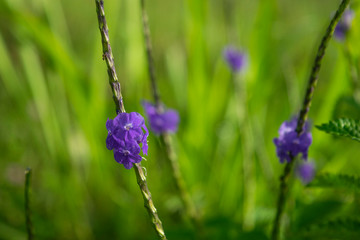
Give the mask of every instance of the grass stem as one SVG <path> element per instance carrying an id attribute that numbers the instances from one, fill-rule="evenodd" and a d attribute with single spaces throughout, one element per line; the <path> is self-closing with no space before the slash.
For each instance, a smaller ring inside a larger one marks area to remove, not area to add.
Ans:
<path id="1" fill-rule="evenodd" d="M 25 171 L 25 189 L 24 193 L 25 203 L 25 212 L 26 226 L 28 238 L 28 240 L 32 240 L 34 235 L 33 236 L 33 231 L 31 207 L 31 183 L 32 170 L 29 168 L 28 167 Z"/>

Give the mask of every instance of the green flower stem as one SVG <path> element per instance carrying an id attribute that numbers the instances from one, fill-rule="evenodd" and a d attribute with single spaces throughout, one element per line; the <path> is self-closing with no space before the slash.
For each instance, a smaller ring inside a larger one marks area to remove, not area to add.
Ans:
<path id="1" fill-rule="evenodd" d="M 125 110 L 122 98 L 121 90 L 121 86 L 117 76 L 111 47 L 108 32 L 108 28 L 105 16 L 105 13 L 103 5 L 103 0 L 95 0 L 99 26 L 100 31 L 102 40 L 103 54 L 103 60 L 105 60 L 107 65 L 109 78 L 109 82 L 113 94 L 113 98 L 115 103 L 117 112 L 125 112 Z"/>
<path id="2" fill-rule="evenodd" d="M 145 0 L 140 0 L 141 6 L 142 19 L 143 27 L 143 31 L 145 42 L 146 52 L 147 56 L 148 68 L 151 85 L 153 95 L 155 104 L 157 109 L 163 111 L 161 104 L 160 95 L 157 87 L 156 80 L 154 62 L 152 52 L 152 46 L 150 33 L 150 29 L 148 21 L 148 17 L 145 6 Z"/>
<path id="3" fill-rule="evenodd" d="M 302 133 L 305 123 L 308 117 L 308 113 L 310 109 L 311 103 L 313 96 L 318 80 L 319 72 L 324 55 L 329 42 L 332 36 L 337 23 L 340 19 L 347 6 L 349 5 L 350 0 L 343 0 L 339 6 L 328 27 L 324 36 L 323 37 L 317 52 L 308 83 L 307 88 L 305 95 L 303 104 L 299 114 L 296 131 L 299 135 Z M 272 240 L 276 240 L 279 239 L 280 225 L 281 220 L 285 206 L 286 202 L 286 198 L 288 190 L 288 180 L 291 174 L 295 160 L 294 156 L 290 162 L 286 163 L 283 174 L 280 179 L 280 190 L 278 198 L 277 206 L 277 210 L 272 231 Z"/>
<path id="4" fill-rule="evenodd" d="M 164 144 L 166 152 L 167 158 L 169 161 L 171 166 L 172 172 L 173 177 L 175 181 L 176 187 L 180 195 L 182 201 L 185 208 L 186 213 L 197 228 L 200 232 L 202 227 L 200 222 L 199 215 L 191 199 L 189 194 L 186 190 L 185 182 L 184 182 L 177 159 L 176 154 L 172 146 L 172 139 L 170 135 L 166 133 L 165 133 L 161 135 L 161 139 Z"/>
<path id="5" fill-rule="evenodd" d="M 136 164 L 134 164 L 135 166 L 134 168 L 137 180 L 137 182 L 140 188 L 144 201 L 144 205 L 148 212 L 150 216 L 153 226 L 154 227 L 157 234 L 160 239 L 166 239 L 166 238 L 162 225 L 162 223 L 158 216 L 157 211 L 152 200 L 152 197 L 147 185 L 145 172 L 144 171 L 140 163 Z"/>
<path id="6" fill-rule="evenodd" d="M 31 196 L 31 178 L 32 172 L 30 168 L 27 168 L 25 171 L 25 189 L 24 193 L 25 201 L 25 211 L 26 227 L 28 236 L 28 240 L 32 240 L 34 235 L 33 234 L 33 230 L 32 221 L 30 204 L 31 200 L 30 198 Z"/>
<path id="7" fill-rule="evenodd" d="M 272 232 L 272 240 L 276 240 L 279 239 L 280 225 L 281 220 L 283 212 L 285 207 L 287 194 L 288 192 L 288 181 L 291 174 L 292 168 L 294 164 L 294 158 L 291 159 L 293 160 L 288 163 L 286 163 L 283 174 L 280 178 L 280 191 L 278 196 L 277 207 L 276 218 L 275 216 L 274 224 Z"/>
<path id="8" fill-rule="evenodd" d="M 171 137 L 168 133 L 162 133 L 161 136 L 162 141 L 164 144 L 167 158 L 171 166 L 172 172 L 173 177 L 175 181 L 177 189 L 179 193 L 187 214 L 196 226 L 199 227 L 200 223 L 199 219 L 199 215 L 186 189 L 184 180 L 183 179 L 174 149 L 172 144 Z M 141 6 L 143 29 L 144 37 L 147 57 L 149 74 L 153 96 L 156 108 L 159 113 L 164 111 L 156 81 L 154 62 L 152 52 L 152 47 L 151 40 L 150 31 L 147 14 L 145 6 L 145 0 L 140 0 Z"/>
<path id="9" fill-rule="evenodd" d="M 256 181 L 254 181 L 254 172 L 253 151 L 255 147 L 253 140 L 253 128 L 252 123 L 250 117 L 250 110 L 248 106 L 248 98 L 246 88 L 247 88 L 245 79 L 238 73 L 232 72 L 231 76 L 232 88 L 234 93 L 234 97 L 237 117 L 237 121 L 239 129 L 243 129 L 241 136 L 242 146 L 242 157 L 241 176 L 243 200 L 242 205 L 242 216 L 241 221 L 243 224 L 243 230 L 249 230 L 253 228 L 255 224 L 253 211 L 255 210 L 255 194 L 254 189 L 256 189 Z"/>
<path id="10" fill-rule="evenodd" d="M 314 92 L 316 86 L 318 81 L 319 72 L 324 55 L 329 42 L 332 36 L 337 23 L 340 19 L 343 13 L 350 2 L 350 0 L 343 0 L 335 14 L 332 19 L 329 25 L 318 49 L 317 53 L 312 69 L 309 79 L 308 85 L 304 99 L 303 105 L 299 115 L 296 131 L 300 134 L 303 130 L 304 125 L 308 117 L 308 113 L 310 108 L 312 99 Z"/>
<path id="11" fill-rule="evenodd" d="M 95 0 L 96 8 L 98 19 L 99 27 L 102 39 L 103 53 L 103 58 L 106 62 L 108 70 L 109 80 L 110 85 L 112 90 L 117 112 L 125 112 L 121 91 L 121 86 L 118 80 L 115 68 L 114 61 L 109 38 L 108 31 L 108 27 L 106 21 L 103 3 L 103 0 Z M 140 188 L 144 201 L 144 205 L 147 210 L 149 215 L 151 219 L 152 224 L 157 234 L 160 239 L 166 239 L 161 220 L 159 218 L 149 190 L 147 185 L 146 176 L 140 163 L 134 164 L 134 168 L 138 184 Z"/>

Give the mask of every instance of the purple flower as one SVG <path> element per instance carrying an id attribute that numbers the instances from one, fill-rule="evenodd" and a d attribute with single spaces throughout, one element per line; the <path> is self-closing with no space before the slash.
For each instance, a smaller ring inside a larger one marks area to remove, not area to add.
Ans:
<path id="1" fill-rule="evenodd" d="M 140 148 L 139 144 L 143 144 L 141 148 L 143 152 L 146 156 L 148 149 L 147 138 L 149 134 L 145 124 L 144 118 L 140 114 L 136 112 L 132 112 L 130 113 L 120 113 L 113 119 L 108 119 L 106 123 L 106 127 L 108 131 L 108 135 L 106 141 L 106 146 L 109 150 L 113 150 L 115 159 L 117 162 L 123 164 L 125 168 L 130 169 L 133 163 L 139 163 L 142 159 L 140 155 Z M 145 133 L 142 131 L 145 130 Z"/>
<path id="2" fill-rule="evenodd" d="M 303 184 L 307 184 L 311 182 L 315 175 L 315 167 L 313 163 L 309 162 L 304 162 L 300 164 L 299 164 L 296 169 L 296 173 L 298 177 L 299 177 Z"/>
<path id="3" fill-rule="evenodd" d="M 124 142 L 126 141 L 120 141 L 119 143 L 119 147 L 115 149 L 114 150 L 114 157 L 117 162 L 121 164 L 123 164 L 126 169 L 131 169 L 133 165 L 133 163 L 137 163 L 141 162 L 142 158 L 139 154 L 140 152 L 140 148 L 138 144 L 134 141 L 130 141 Z"/>
<path id="4" fill-rule="evenodd" d="M 176 132 L 178 127 L 179 121 L 179 114 L 174 110 L 170 109 L 166 110 L 161 113 L 159 113 L 154 105 L 146 101 L 143 101 L 143 106 L 145 110 L 145 112 L 149 120 L 150 127 L 154 133 L 159 134 L 161 134 L 165 132 Z"/>
<path id="5" fill-rule="evenodd" d="M 231 46 L 229 46 L 224 49 L 223 53 L 225 60 L 229 66 L 234 72 L 238 72 L 244 68 L 247 61 L 247 58 L 245 54 L 239 51 L 233 47 Z"/>
<path id="6" fill-rule="evenodd" d="M 334 34 L 337 39 L 341 41 L 345 39 L 347 33 L 351 26 L 351 25 L 354 15 L 353 11 L 349 9 L 346 9 L 342 17 L 335 27 Z"/>
<path id="7" fill-rule="evenodd" d="M 310 132 L 309 122 L 306 122 L 303 133 L 302 131 L 299 137 L 296 131 L 297 122 L 297 118 L 294 118 L 290 121 L 286 121 L 280 126 L 279 133 L 279 137 L 273 140 L 276 146 L 277 150 L 277 155 L 280 159 L 280 163 L 282 163 L 286 160 L 287 162 L 291 162 L 292 157 L 296 157 L 297 155 L 301 153 L 304 160 L 307 160 L 308 154 L 308 149 L 312 142 L 312 136 Z"/>

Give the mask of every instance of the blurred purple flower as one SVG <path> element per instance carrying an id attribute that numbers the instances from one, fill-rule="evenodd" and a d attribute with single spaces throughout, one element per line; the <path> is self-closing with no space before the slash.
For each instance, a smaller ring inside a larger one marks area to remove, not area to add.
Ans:
<path id="1" fill-rule="evenodd" d="M 229 46 L 224 49 L 223 53 L 225 60 L 229 66 L 234 72 L 238 72 L 244 68 L 246 64 L 247 60 L 247 58 L 245 54 L 239 51 L 233 47 L 231 46 Z"/>
<path id="2" fill-rule="evenodd" d="M 178 127 L 179 121 L 179 115 L 177 111 L 170 109 L 166 110 L 162 113 L 158 113 L 156 107 L 152 104 L 146 101 L 143 101 L 142 103 L 146 114 L 149 120 L 150 127 L 154 133 L 159 134 L 161 134 L 165 132 L 176 132 Z"/>
<path id="3" fill-rule="evenodd" d="M 149 134 L 145 124 L 144 118 L 140 114 L 136 112 L 132 112 L 130 113 L 120 113 L 113 119 L 108 119 L 106 123 L 106 127 L 108 131 L 108 135 L 106 141 L 106 147 L 110 150 L 114 150 L 114 157 L 117 162 L 123 164 L 126 169 L 130 169 L 133 163 L 139 163 L 142 158 L 139 154 L 140 152 L 140 148 L 139 144 L 143 144 L 141 148 L 143 152 L 146 156 L 148 149 L 147 138 Z M 145 133 L 142 131 L 145 130 Z"/>
<path id="4" fill-rule="evenodd" d="M 279 133 L 279 137 L 273 140 L 276 146 L 277 150 L 277 155 L 280 159 L 280 163 L 283 163 L 286 159 L 287 163 L 291 161 L 292 157 L 296 157 L 297 155 L 301 153 L 304 160 L 307 160 L 308 154 L 308 149 L 312 142 L 312 136 L 310 130 L 309 124 L 307 121 L 304 127 L 304 130 L 299 137 L 296 131 L 297 122 L 297 118 L 294 118 L 290 121 L 286 121 L 280 126 Z"/>
<path id="5" fill-rule="evenodd" d="M 350 9 L 347 9 L 343 14 L 342 18 L 340 20 L 337 24 L 334 31 L 334 35 L 337 39 L 341 41 L 345 39 L 346 35 L 349 30 L 351 26 L 352 21 L 354 16 L 354 12 Z"/>
<path id="6" fill-rule="evenodd" d="M 311 182 L 313 179 L 315 175 L 315 167 L 313 163 L 309 162 L 302 162 L 297 166 L 296 171 L 297 176 L 299 177 L 303 184 L 307 184 Z"/>

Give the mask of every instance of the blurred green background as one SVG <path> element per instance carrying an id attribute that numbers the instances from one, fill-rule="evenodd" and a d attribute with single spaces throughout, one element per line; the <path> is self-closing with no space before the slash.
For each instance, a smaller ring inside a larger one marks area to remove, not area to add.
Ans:
<path id="1" fill-rule="evenodd" d="M 181 119 L 178 133 L 173 137 L 182 173 L 193 200 L 201 212 L 207 239 L 267 239 L 274 216 L 278 187 L 278 180 L 283 168 L 277 158 L 272 140 L 282 122 L 297 113 L 301 104 L 307 80 L 317 47 L 332 15 L 341 1 L 335 0 L 303 1 L 271 0 L 182 0 L 178 1 L 148 0 L 147 5 L 153 42 L 155 63 L 162 100 L 166 105 L 179 111 Z M 133 170 L 128 170 L 114 161 L 112 153 L 105 148 L 107 118 L 115 118 L 113 102 L 102 52 L 94 0 L 0 0 L 0 239 L 26 239 L 23 192 L 24 188 L 24 171 L 27 166 L 33 168 L 32 199 L 33 222 L 37 239 L 157 239 L 146 212 Z M 313 124 L 317 125 L 340 116 L 360 118 L 358 89 L 350 70 L 359 69 L 360 16 L 359 1 L 352 1 L 356 15 L 348 38 L 344 43 L 332 39 L 326 54 L 310 114 Z M 105 8 L 116 66 L 122 87 L 126 110 L 144 113 L 139 101 L 151 98 L 143 40 L 139 0 L 105 0 Z M 304 187 L 295 177 L 284 222 L 285 232 L 288 239 L 315 223 L 341 216 L 356 216 L 360 214 L 359 194 L 341 190 L 325 190 Z M 148 184 L 168 239 L 193 239 L 195 230 L 183 213 L 183 207 L 177 193 L 159 139 L 152 133 L 149 138 L 149 155 L 143 165 L 147 170 Z M 315 162 L 318 172 L 357 174 L 360 170 L 360 145 L 350 140 L 334 138 L 313 128 L 313 143 L 309 154 L 311 161 Z M 247 52 L 249 59 L 248 69 L 234 79 L 241 90 L 235 95 L 230 71 L 223 59 L 222 50 L 229 43 Z"/>

